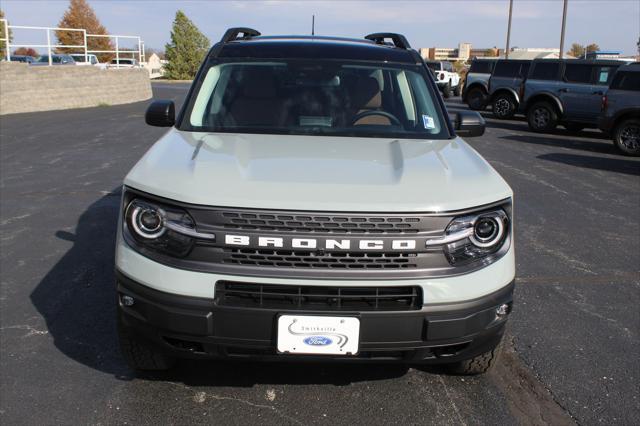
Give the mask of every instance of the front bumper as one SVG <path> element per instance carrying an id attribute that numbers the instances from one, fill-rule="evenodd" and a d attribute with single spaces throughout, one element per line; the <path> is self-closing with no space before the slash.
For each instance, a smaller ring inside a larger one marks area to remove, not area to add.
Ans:
<path id="1" fill-rule="evenodd" d="M 496 316 L 496 308 L 505 303 L 511 305 L 514 286 L 513 282 L 491 294 L 467 302 L 427 305 L 412 311 L 364 311 L 360 312 L 292 311 L 260 308 L 217 306 L 213 299 L 183 296 L 159 291 L 138 283 L 117 271 L 117 287 L 119 299 L 119 325 L 131 333 L 171 355 L 184 358 L 258 358 L 272 360 L 284 360 L 399 361 L 411 363 L 436 363 L 453 362 L 471 358 L 494 348 L 502 337 L 507 317 Z M 284 313 L 319 315 L 355 316 L 360 319 L 360 353 L 355 356 L 299 356 L 278 354 L 276 350 L 277 337 L 276 330 L 277 316 Z M 122 295 L 133 297 L 133 306 L 123 306 Z"/>

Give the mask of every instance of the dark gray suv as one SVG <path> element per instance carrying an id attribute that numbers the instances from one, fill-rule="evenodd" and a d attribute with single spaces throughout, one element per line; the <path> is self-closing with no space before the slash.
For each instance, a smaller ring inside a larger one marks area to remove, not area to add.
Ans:
<path id="1" fill-rule="evenodd" d="M 624 63 L 620 61 L 598 60 L 556 60 L 542 59 L 532 61 L 528 76 L 525 82 L 523 105 L 530 129 L 536 132 L 545 132 L 553 130 L 559 124 L 572 131 L 578 131 L 588 127 L 596 127 L 601 110 L 602 97 L 609 85 L 617 68 Z"/>
<path id="2" fill-rule="evenodd" d="M 462 100 L 473 110 L 485 110 L 488 100 L 488 88 L 489 80 L 492 74 L 496 61 L 495 59 L 474 59 L 466 76 L 462 93 Z"/>
<path id="3" fill-rule="evenodd" d="M 602 101 L 602 114 L 598 122 L 599 128 L 605 132 L 610 132 L 615 146 L 625 154 L 635 156 L 640 156 L 640 61 L 619 68 L 614 77 L 611 84 Z"/>
<path id="4" fill-rule="evenodd" d="M 509 119 L 513 117 L 518 110 L 520 105 L 524 81 L 528 73 L 531 64 L 531 60 L 510 60 L 506 59 L 497 61 L 492 74 L 489 80 L 489 102 L 492 106 L 493 115 L 497 118 L 502 119 Z"/>

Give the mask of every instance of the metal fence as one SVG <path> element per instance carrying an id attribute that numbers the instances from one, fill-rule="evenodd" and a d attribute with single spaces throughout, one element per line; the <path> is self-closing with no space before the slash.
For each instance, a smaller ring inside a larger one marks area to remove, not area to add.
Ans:
<path id="1" fill-rule="evenodd" d="M 121 68 L 120 58 L 126 58 L 137 59 L 140 65 L 143 65 L 146 61 L 144 50 L 144 43 L 140 36 L 90 34 L 84 29 L 52 27 L 23 26 L 15 25 L 9 25 L 7 19 L 0 19 L 4 26 L 4 34 L 1 35 L 0 40 L 5 43 L 7 61 L 11 61 L 11 47 L 47 48 L 47 52 L 49 65 L 53 65 L 53 49 L 59 48 L 76 49 L 85 56 L 85 62 L 89 62 L 88 54 L 115 54 L 116 63 L 113 66 L 117 68 Z M 47 44 L 19 43 L 11 43 L 9 35 L 12 29 L 36 30 L 45 31 L 46 35 Z M 76 31 L 82 33 L 83 45 L 74 45 L 53 43 L 52 31 Z M 107 38 L 115 40 L 115 50 L 92 50 L 88 48 L 88 38 Z M 132 50 L 120 48 L 120 39 L 136 40 L 138 49 Z"/>

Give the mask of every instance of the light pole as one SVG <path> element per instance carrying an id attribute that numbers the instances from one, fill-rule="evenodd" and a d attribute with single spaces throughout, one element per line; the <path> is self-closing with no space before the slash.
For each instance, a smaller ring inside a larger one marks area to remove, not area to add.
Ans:
<path id="1" fill-rule="evenodd" d="M 561 32 L 560 47 L 559 58 L 561 59 L 563 58 L 564 40 L 565 36 L 566 18 L 567 12 L 568 0 L 564 0 L 563 10 L 563 14 Z"/>
<path id="2" fill-rule="evenodd" d="M 508 25 L 506 43 L 505 55 L 505 59 L 508 59 L 509 55 L 510 43 L 510 34 L 511 30 L 512 14 L 513 0 L 510 0 L 509 8 Z"/>

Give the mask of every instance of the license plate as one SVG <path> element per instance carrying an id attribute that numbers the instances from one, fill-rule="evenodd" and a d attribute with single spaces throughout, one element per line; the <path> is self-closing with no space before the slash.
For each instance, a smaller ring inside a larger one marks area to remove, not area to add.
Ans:
<path id="1" fill-rule="evenodd" d="M 278 333 L 277 348 L 280 353 L 347 355 L 353 355 L 358 353 L 360 320 L 353 317 L 345 317 L 290 315 L 283 315 L 278 318 Z"/>

